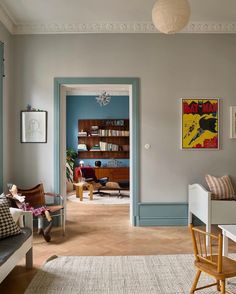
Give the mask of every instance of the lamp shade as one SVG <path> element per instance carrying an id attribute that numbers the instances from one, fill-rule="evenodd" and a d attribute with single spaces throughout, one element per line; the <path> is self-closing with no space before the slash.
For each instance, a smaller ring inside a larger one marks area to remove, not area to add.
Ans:
<path id="1" fill-rule="evenodd" d="M 190 6 L 188 1 L 186 0 L 157 0 L 157 1 L 154 5 L 152 11 L 152 20 L 155 27 L 161 32 L 168 34 L 175 33 L 183 29 L 187 24 L 189 20 L 190 16 Z"/>

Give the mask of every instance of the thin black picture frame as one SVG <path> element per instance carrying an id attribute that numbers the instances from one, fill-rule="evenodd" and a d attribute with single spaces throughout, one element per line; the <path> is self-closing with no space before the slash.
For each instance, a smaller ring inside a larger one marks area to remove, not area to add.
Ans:
<path id="1" fill-rule="evenodd" d="M 37 111 L 32 111 L 22 110 L 20 114 L 20 142 L 23 143 L 47 143 L 47 139 L 48 117 L 48 112 L 43 110 Z"/>

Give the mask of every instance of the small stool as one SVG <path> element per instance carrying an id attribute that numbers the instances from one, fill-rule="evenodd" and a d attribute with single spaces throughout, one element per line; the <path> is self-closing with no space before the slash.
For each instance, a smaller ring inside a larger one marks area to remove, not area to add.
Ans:
<path id="1" fill-rule="evenodd" d="M 78 183 L 74 183 L 74 185 L 76 189 L 76 197 L 81 199 L 79 200 L 82 201 L 83 201 L 83 189 L 84 187 L 88 188 L 89 192 L 90 201 L 91 200 L 93 200 L 93 185 L 89 183 L 85 182 L 80 182 Z"/>

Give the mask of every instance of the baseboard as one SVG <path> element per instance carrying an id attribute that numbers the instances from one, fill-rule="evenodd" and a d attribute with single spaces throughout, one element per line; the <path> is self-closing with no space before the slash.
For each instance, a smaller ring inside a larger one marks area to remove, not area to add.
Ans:
<path id="1" fill-rule="evenodd" d="M 136 225 L 139 226 L 187 226 L 188 222 L 188 203 L 138 203 L 138 215 L 136 218 Z"/>

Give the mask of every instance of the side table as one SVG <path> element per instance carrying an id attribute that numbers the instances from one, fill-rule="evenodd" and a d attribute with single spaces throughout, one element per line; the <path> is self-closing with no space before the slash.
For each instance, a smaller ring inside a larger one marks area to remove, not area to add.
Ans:
<path id="1" fill-rule="evenodd" d="M 83 191 L 84 187 L 88 189 L 89 190 L 89 194 L 90 200 L 93 200 L 93 185 L 89 183 L 85 182 L 80 182 L 78 183 L 74 183 L 74 184 L 76 191 L 76 197 L 81 199 L 79 200 L 82 201 L 83 201 Z"/>

